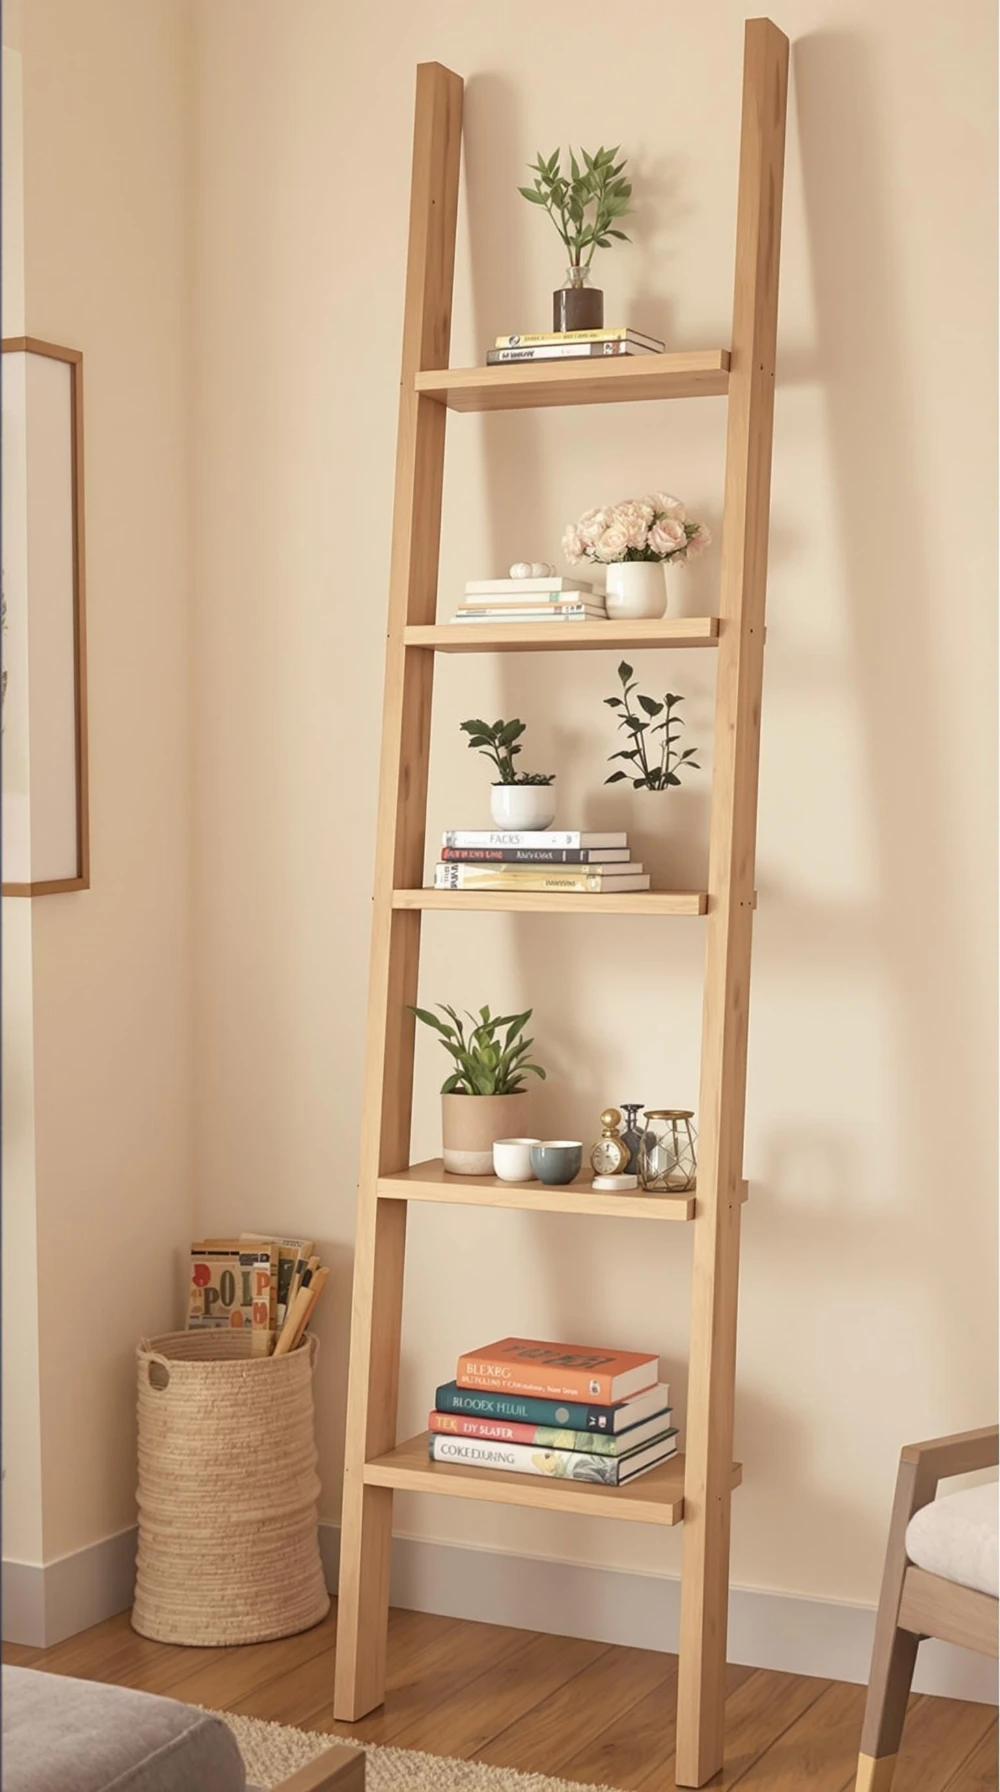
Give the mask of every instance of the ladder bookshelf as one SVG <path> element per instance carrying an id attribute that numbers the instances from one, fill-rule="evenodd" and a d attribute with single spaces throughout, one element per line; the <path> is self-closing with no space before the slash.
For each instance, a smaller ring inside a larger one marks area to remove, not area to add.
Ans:
<path id="1" fill-rule="evenodd" d="M 746 1191 L 742 1169 L 778 280 L 788 42 L 768 19 L 746 24 L 731 347 L 617 360 L 454 370 L 448 367 L 461 133 L 462 81 L 437 63 L 418 68 L 393 527 L 347 1424 L 334 1716 L 355 1722 L 384 1700 L 393 1491 L 397 1489 L 661 1524 L 683 1523 L 676 1772 L 679 1785 L 701 1787 L 722 1766 L 731 1494 L 741 1475 L 732 1457 L 740 1214 Z M 706 917 L 697 1191 L 691 1198 L 606 1197 L 581 1180 L 562 1191 L 444 1175 L 440 1162 L 409 1165 L 416 998 L 422 912 L 427 909 Z M 686 1452 L 618 1489 L 429 1462 L 425 1434 L 398 1444 L 396 1432 L 406 1217 L 412 1199 L 689 1223 L 694 1227 Z M 710 849 L 707 890 L 613 895 L 437 891 L 422 888 L 433 671 L 436 653 L 640 649 L 708 649 L 717 659 Z M 435 623 L 445 435 L 448 412 L 696 398 L 727 398 L 726 466 L 718 617 L 561 624 L 557 634 L 507 623 L 465 630 Z"/>

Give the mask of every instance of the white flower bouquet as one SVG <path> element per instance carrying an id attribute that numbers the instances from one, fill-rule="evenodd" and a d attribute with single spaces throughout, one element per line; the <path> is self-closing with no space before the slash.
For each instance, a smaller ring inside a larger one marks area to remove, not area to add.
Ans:
<path id="1" fill-rule="evenodd" d="M 570 565 L 586 560 L 604 564 L 641 561 L 680 565 L 699 553 L 709 544 L 711 537 L 705 525 L 688 520 L 682 502 L 668 493 L 658 492 L 647 496 L 589 510 L 574 524 L 567 526 L 562 539 L 563 554 Z"/>

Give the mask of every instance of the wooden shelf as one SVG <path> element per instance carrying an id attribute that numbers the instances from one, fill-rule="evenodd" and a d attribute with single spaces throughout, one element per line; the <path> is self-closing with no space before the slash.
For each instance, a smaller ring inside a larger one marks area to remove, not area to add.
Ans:
<path id="1" fill-rule="evenodd" d="M 621 1194 L 592 1190 L 592 1172 L 589 1165 L 571 1185 L 547 1186 L 537 1182 L 511 1184 L 492 1176 L 465 1179 L 445 1173 L 441 1159 L 434 1159 L 377 1180 L 380 1198 L 615 1217 L 686 1221 L 694 1218 L 695 1192 L 668 1196 L 648 1195 L 638 1191 Z"/>
<path id="2" fill-rule="evenodd" d="M 498 1503 L 580 1513 L 597 1517 L 675 1525 L 683 1518 L 685 1455 L 679 1454 L 620 1488 L 595 1484 L 431 1462 L 427 1456 L 428 1435 L 424 1432 L 364 1465 L 364 1484 Z M 732 1486 L 738 1486 L 742 1477 L 741 1464 L 733 1464 Z"/>
<path id="3" fill-rule="evenodd" d="M 668 892 L 654 891 L 602 895 L 578 892 L 477 890 L 457 891 L 426 889 L 394 890 L 392 897 L 392 908 L 460 912 L 566 913 L 661 916 L 697 916 L 707 913 L 708 893 L 695 891 Z"/>
<path id="4" fill-rule="evenodd" d="M 455 411 L 474 412 L 722 395 L 728 393 L 730 352 L 717 349 L 628 357 L 511 364 L 500 366 L 418 372 L 414 378 L 417 393 L 437 400 Z"/>
<path id="5" fill-rule="evenodd" d="M 510 623 L 481 623 L 408 626 L 404 631 L 405 646 L 445 652 L 606 650 L 625 651 L 647 648 L 678 648 L 717 647 L 719 638 L 719 617 L 690 617 L 627 622 L 613 621 Z"/>

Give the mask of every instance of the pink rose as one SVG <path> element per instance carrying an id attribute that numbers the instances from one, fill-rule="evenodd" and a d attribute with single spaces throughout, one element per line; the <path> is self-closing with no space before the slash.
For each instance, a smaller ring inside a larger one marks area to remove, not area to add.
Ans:
<path id="1" fill-rule="evenodd" d="M 680 500 L 666 492 L 657 492 L 649 496 L 645 501 L 651 505 L 658 516 L 668 517 L 680 522 L 684 522 L 686 514 L 685 507 Z"/>
<path id="2" fill-rule="evenodd" d="M 687 535 L 683 522 L 668 517 L 659 519 L 653 524 L 649 532 L 649 547 L 660 558 L 672 557 L 687 547 Z"/>
<path id="3" fill-rule="evenodd" d="M 576 528 L 585 547 L 594 547 L 613 520 L 612 511 L 604 506 L 586 511 L 578 521 Z"/>
<path id="4" fill-rule="evenodd" d="M 698 524 L 688 542 L 688 555 L 692 557 L 702 552 L 711 543 L 711 534 L 705 525 Z"/>
<path id="5" fill-rule="evenodd" d="M 643 500 L 630 500 L 616 506 L 612 520 L 614 525 L 624 529 L 628 538 L 628 545 L 634 549 L 639 550 L 645 548 L 647 532 L 654 518 L 653 508 Z"/>
<path id="6" fill-rule="evenodd" d="M 566 529 L 562 538 L 562 552 L 567 562 L 574 564 L 582 561 L 585 557 L 586 550 L 578 526 L 570 524 Z"/>
<path id="7" fill-rule="evenodd" d="M 627 531 L 619 523 L 612 523 L 603 533 L 594 550 L 597 558 L 603 562 L 616 562 L 624 559 L 630 545 Z"/>

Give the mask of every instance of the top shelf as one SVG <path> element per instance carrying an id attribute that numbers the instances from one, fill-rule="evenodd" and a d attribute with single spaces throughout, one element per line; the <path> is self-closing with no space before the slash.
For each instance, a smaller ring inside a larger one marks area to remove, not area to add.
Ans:
<path id="1" fill-rule="evenodd" d="M 458 411 L 475 412 L 722 395 L 728 391 L 730 355 L 725 349 L 627 357 L 591 358 L 550 362 L 523 362 L 490 367 L 417 372 L 415 380 L 416 391 Z"/>

